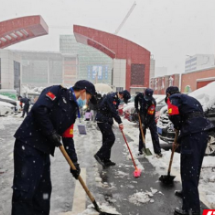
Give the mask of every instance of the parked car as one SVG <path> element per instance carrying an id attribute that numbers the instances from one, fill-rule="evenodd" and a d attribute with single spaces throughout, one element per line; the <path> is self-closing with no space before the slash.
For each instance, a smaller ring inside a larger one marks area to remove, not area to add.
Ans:
<path id="1" fill-rule="evenodd" d="M 9 103 L 0 101 L 0 116 L 6 116 L 11 114 L 14 113 L 15 109 L 15 106 Z"/>
<path id="2" fill-rule="evenodd" d="M 215 126 L 215 95 L 211 93 L 215 88 L 215 82 L 212 83 L 189 94 L 189 95 L 194 97 L 195 98 L 200 102 L 203 107 L 204 113 L 206 118 L 207 117 Z M 160 117 L 157 124 L 157 131 L 160 138 L 162 140 L 169 144 L 172 144 L 174 140 L 175 134 L 173 125 L 169 119 L 167 110 L 167 106 L 166 106 L 161 109 L 161 112 Z M 210 155 L 215 154 L 215 131 L 210 131 L 209 136 L 208 145 L 205 153 L 206 155 Z"/>
<path id="3" fill-rule="evenodd" d="M 6 102 L 11 104 L 15 106 L 16 106 L 16 101 L 15 100 L 3 95 L 0 95 L 0 101 L 2 102 Z"/>
<path id="4" fill-rule="evenodd" d="M 129 120 L 130 121 L 134 122 L 138 122 L 138 116 L 134 106 L 134 100 L 133 98 L 133 102 L 128 103 L 128 105 L 124 107 L 123 112 L 124 118 Z M 156 113 L 155 115 L 156 123 L 160 115 L 160 109 L 167 104 L 165 102 L 164 98 L 165 100 L 165 95 L 154 95 L 154 97 L 156 101 L 157 105 L 156 106 Z"/>

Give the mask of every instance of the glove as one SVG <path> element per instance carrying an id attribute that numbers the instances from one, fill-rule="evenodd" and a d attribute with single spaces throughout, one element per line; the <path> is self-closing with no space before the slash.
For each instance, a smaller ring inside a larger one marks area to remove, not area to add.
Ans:
<path id="1" fill-rule="evenodd" d="M 72 174 L 75 179 L 78 179 L 79 176 L 81 171 L 80 167 L 78 163 L 74 163 L 74 164 L 76 168 L 76 170 L 70 169 L 71 174 Z"/>
<path id="2" fill-rule="evenodd" d="M 60 143 L 61 138 L 60 135 L 57 134 L 55 130 L 54 132 L 51 132 L 53 133 L 49 136 L 51 137 L 49 138 L 52 143 L 55 143 L 53 144 L 57 147 L 61 146 L 61 141 Z"/>

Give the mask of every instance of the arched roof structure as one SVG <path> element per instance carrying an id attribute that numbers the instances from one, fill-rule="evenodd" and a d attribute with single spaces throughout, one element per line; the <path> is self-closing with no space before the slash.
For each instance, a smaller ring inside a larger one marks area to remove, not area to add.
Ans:
<path id="1" fill-rule="evenodd" d="M 76 38 L 77 42 L 93 47 L 104 53 L 110 57 L 114 59 L 114 58 L 119 59 L 126 59 L 126 88 L 128 91 L 132 87 L 149 87 L 149 81 L 150 59 L 150 52 L 144 48 L 137 44 L 124 38 L 120 37 L 116 35 L 105 32 L 91 28 L 77 25 L 74 25 L 73 28 L 74 34 Z"/>
<path id="2" fill-rule="evenodd" d="M 0 48 L 4 48 L 16 43 L 24 41 L 30 39 L 48 34 L 48 26 L 40 15 L 36 15 L 34 16 L 30 16 L 17 18 L 4 21 L 0 22 Z"/>

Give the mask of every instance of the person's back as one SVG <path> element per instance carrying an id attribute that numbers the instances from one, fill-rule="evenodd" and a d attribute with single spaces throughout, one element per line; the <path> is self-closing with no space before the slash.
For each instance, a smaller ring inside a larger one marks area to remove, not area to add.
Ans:
<path id="1" fill-rule="evenodd" d="M 211 122 L 206 118 L 204 116 L 203 110 L 201 105 L 199 101 L 196 99 L 188 95 L 177 93 L 179 94 L 174 94 L 169 97 L 171 104 L 177 106 L 179 110 L 180 114 L 180 123 L 178 123 L 179 128 L 181 128 L 182 135 L 183 134 L 194 133 L 198 132 L 202 130 L 208 130 L 208 125 L 209 127 L 211 126 Z M 169 113 L 170 115 L 170 121 L 171 119 L 171 113 Z M 171 109 L 168 111 L 171 112 Z"/>
<path id="2" fill-rule="evenodd" d="M 173 149 L 176 149 L 180 144 L 180 152 L 181 154 L 180 159 L 181 167 L 180 171 L 182 182 L 182 190 L 175 192 L 175 195 L 182 197 L 182 208 L 176 208 L 174 214 L 177 215 L 188 215 L 191 210 L 193 215 L 200 215 L 200 205 L 198 189 L 199 177 L 204 156 L 205 151 L 207 146 L 208 136 L 207 130 L 213 129 L 214 125 L 208 120 L 204 116 L 202 107 L 200 103 L 196 99 L 185 94 L 180 94 L 178 87 L 174 86 L 169 86 L 166 91 L 166 99 L 168 106 L 168 110 L 169 118 L 172 122 L 176 131 L 176 135 L 177 139 L 173 144 Z M 177 136 L 179 132 L 179 136 Z"/>

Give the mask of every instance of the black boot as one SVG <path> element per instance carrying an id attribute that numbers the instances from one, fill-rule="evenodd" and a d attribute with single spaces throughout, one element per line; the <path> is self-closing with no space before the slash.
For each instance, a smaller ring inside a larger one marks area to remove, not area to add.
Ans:
<path id="1" fill-rule="evenodd" d="M 100 158 L 96 153 L 94 156 L 94 157 L 97 161 L 98 163 L 104 167 L 105 165 L 104 160 Z"/>
<path id="2" fill-rule="evenodd" d="M 190 212 L 177 207 L 176 209 L 175 207 L 174 215 L 191 215 L 188 213 Z"/>
<path id="3" fill-rule="evenodd" d="M 111 166 L 115 166 L 117 164 L 115 163 L 110 160 L 106 160 L 105 162 L 104 160 L 104 164 L 106 167 Z"/>
<path id="4" fill-rule="evenodd" d="M 192 211 L 192 213 L 190 214 L 195 215 L 201 215 L 200 211 Z"/>
<path id="5" fill-rule="evenodd" d="M 180 198 L 183 198 L 183 194 L 182 190 L 175 190 L 175 195 Z"/>

